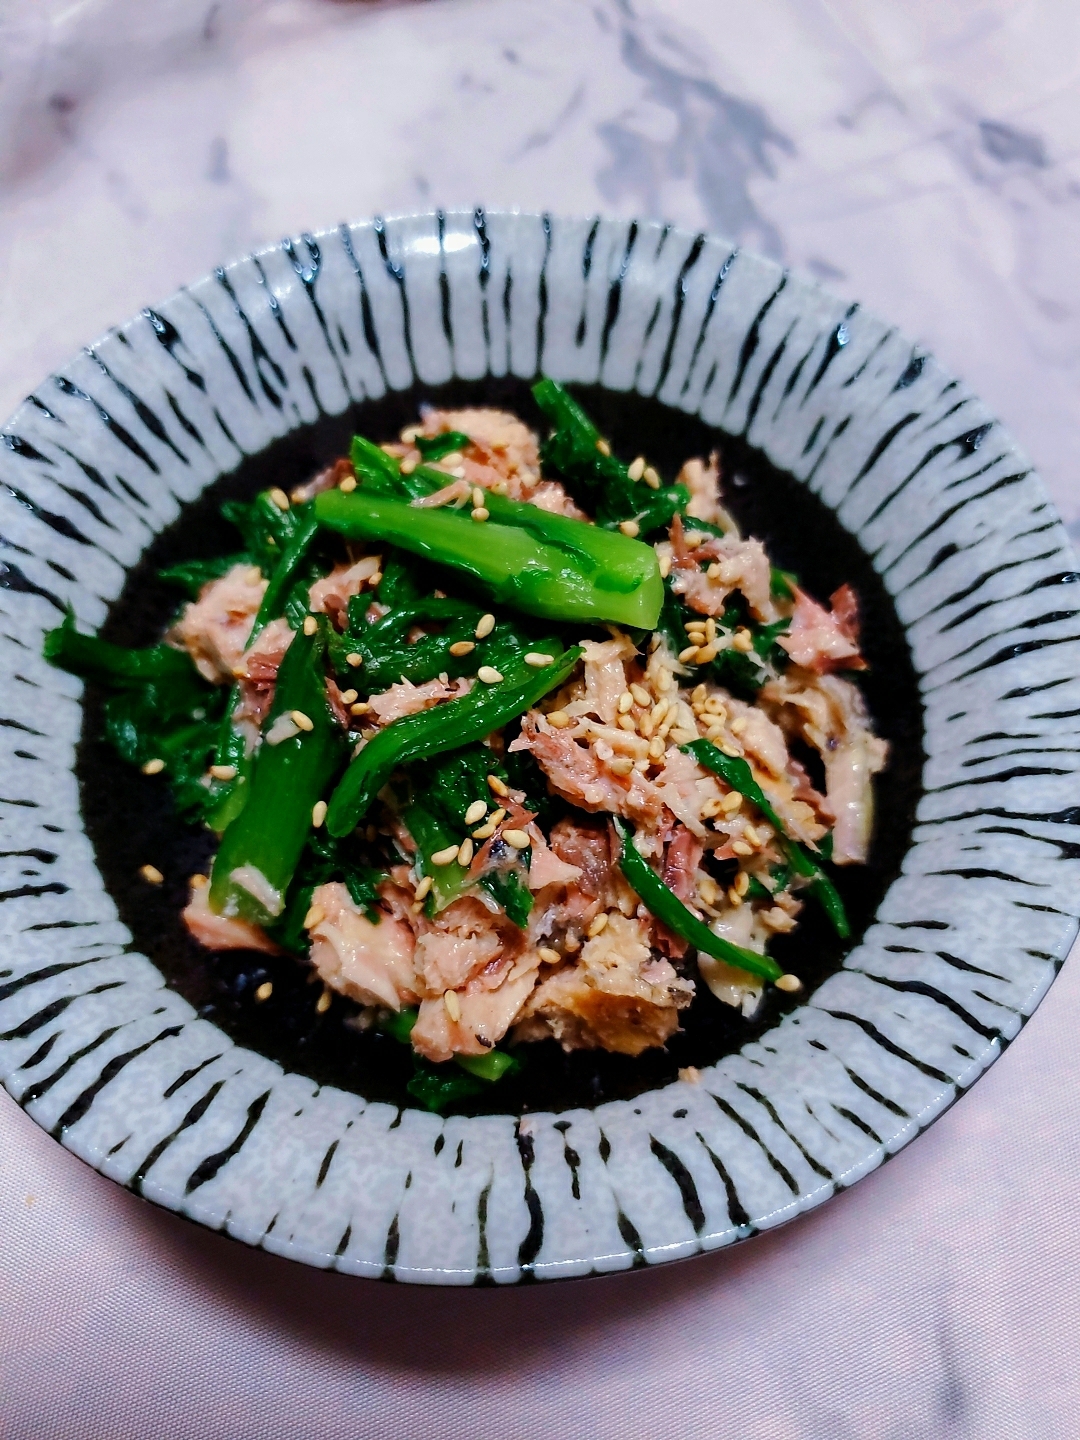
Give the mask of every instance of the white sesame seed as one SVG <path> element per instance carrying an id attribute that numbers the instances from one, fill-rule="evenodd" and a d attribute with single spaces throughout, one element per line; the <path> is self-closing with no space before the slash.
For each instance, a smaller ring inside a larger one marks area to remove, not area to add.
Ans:
<path id="1" fill-rule="evenodd" d="M 456 657 L 461 657 L 470 654 L 475 648 L 475 641 L 462 640 L 454 643 L 449 647 L 449 653 Z"/>
<path id="2" fill-rule="evenodd" d="M 369 584 L 374 590 L 381 582 L 383 577 L 381 571 L 374 571 L 367 580 Z"/>
<path id="3" fill-rule="evenodd" d="M 672 563 L 672 556 L 665 554 L 659 558 L 659 568 L 662 579 L 666 579 L 669 577 Z"/>
<path id="4" fill-rule="evenodd" d="M 802 983 L 800 979 L 793 974 L 788 973 L 780 976 L 774 983 L 776 988 L 784 992 L 791 993 L 795 993 L 802 989 Z"/>
<path id="5" fill-rule="evenodd" d="M 346 655 L 346 663 L 353 668 L 357 668 L 361 666 L 363 662 L 363 656 L 358 652 L 351 652 Z"/>
<path id="6" fill-rule="evenodd" d="M 731 814 L 738 810 L 741 806 L 743 801 L 743 797 L 741 793 L 737 791 L 733 791 L 724 797 L 721 803 L 722 808 L 725 814 Z"/>
<path id="7" fill-rule="evenodd" d="M 623 714 L 618 717 L 618 726 L 629 733 L 634 733 L 637 729 L 637 722 L 632 714 Z"/>
<path id="8" fill-rule="evenodd" d="M 548 713 L 546 717 L 550 725 L 558 729 L 566 728 L 571 723 L 570 718 L 564 710 L 555 710 Z"/>
<path id="9" fill-rule="evenodd" d="M 490 814 L 489 820 L 492 825 L 497 827 L 506 817 L 507 812 L 505 808 L 499 807 Z"/>
<path id="10" fill-rule="evenodd" d="M 163 882 L 164 877 L 161 871 L 151 864 L 145 864 L 140 868 L 139 873 L 144 880 L 151 884 L 157 885 Z"/>
<path id="11" fill-rule="evenodd" d="M 744 715 L 732 720 L 729 728 L 733 734 L 740 735 L 746 730 L 748 723 L 748 719 Z"/>
<path id="12" fill-rule="evenodd" d="M 343 704 L 347 706 L 355 702 L 358 697 L 358 692 L 354 689 L 350 689 L 340 692 L 340 699 Z"/>
<path id="13" fill-rule="evenodd" d="M 273 992 L 273 984 L 269 981 L 265 981 L 254 991 L 254 998 L 257 1003 L 261 1003 L 269 999 Z"/>
<path id="14" fill-rule="evenodd" d="M 429 875 L 423 877 L 417 885 L 414 894 L 415 900 L 420 901 L 424 900 L 430 892 L 433 885 L 433 878 Z"/>
<path id="15" fill-rule="evenodd" d="M 722 573 L 722 569 L 720 563 L 714 561 L 707 566 L 706 573 L 707 579 L 712 580 L 719 579 Z"/>
<path id="16" fill-rule="evenodd" d="M 754 852 L 752 846 L 741 840 L 737 840 L 732 843 L 732 850 L 734 854 L 745 857 L 750 855 Z"/>
<path id="17" fill-rule="evenodd" d="M 609 442 L 602 438 L 596 440 L 596 448 L 599 453 L 605 456 L 610 456 L 611 452 L 611 448 Z"/>
<path id="18" fill-rule="evenodd" d="M 202 874 L 193 874 L 190 878 L 189 883 L 192 891 L 196 891 L 204 888 L 209 884 L 209 880 L 207 876 Z"/>
<path id="19" fill-rule="evenodd" d="M 644 474 L 646 467 L 646 461 L 643 456 L 639 456 L 628 466 L 628 477 L 631 481 L 636 482 L 640 480 Z"/>
<path id="20" fill-rule="evenodd" d="M 619 713 L 624 715 L 630 711 L 633 706 L 634 698 L 628 689 L 622 693 L 619 698 L 617 708 Z"/>
<path id="21" fill-rule="evenodd" d="M 495 833 L 497 826 L 495 822 L 489 820 L 487 823 L 471 832 L 473 840 L 477 840 L 484 841 L 492 837 Z"/>
<path id="22" fill-rule="evenodd" d="M 714 660 L 719 652 L 719 647 L 714 641 L 706 644 L 701 648 L 698 658 L 698 663 L 705 664 Z"/>
<path id="23" fill-rule="evenodd" d="M 654 467 L 648 466 L 643 473 L 643 477 L 646 484 L 652 489 L 659 489 L 661 484 L 660 476 Z"/>
<path id="24" fill-rule="evenodd" d="M 165 761 L 160 758 L 154 758 L 146 762 L 142 767 L 142 772 L 146 775 L 155 775 L 161 773 L 165 767 Z"/>
<path id="25" fill-rule="evenodd" d="M 692 662 L 697 659 L 699 648 L 698 644 L 691 644 L 679 653 L 678 660 L 682 663 Z"/>
<path id="26" fill-rule="evenodd" d="M 474 508 L 471 512 L 471 516 L 472 520 L 481 523 L 486 522 L 489 518 L 489 512 L 487 508 L 482 506 Z"/>
<path id="27" fill-rule="evenodd" d="M 732 744 L 724 743 L 719 746 L 722 753 L 732 758 L 741 758 L 742 754 L 739 748 Z"/>
<path id="28" fill-rule="evenodd" d="M 472 838 L 465 838 L 460 844 L 457 855 L 457 861 L 459 865 L 467 868 L 471 863 L 474 851 L 474 846 Z"/>
<path id="29" fill-rule="evenodd" d="M 745 896 L 748 890 L 750 877 L 746 871 L 740 871 L 736 877 L 733 887 L 739 896 Z"/>
<path id="30" fill-rule="evenodd" d="M 482 639 L 491 633 L 495 625 L 495 618 L 493 614 L 488 613 L 483 615 L 478 623 L 474 632 L 476 639 Z"/>
<path id="31" fill-rule="evenodd" d="M 319 996 L 315 1008 L 317 1014 L 324 1014 L 330 1008 L 332 1001 L 332 991 L 328 988 L 324 987 Z"/>
<path id="32" fill-rule="evenodd" d="M 753 641 L 750 632 L 744 628 L 740 628 L 735 633 L 732 639 L 732 647 L 743 653 L 749 653 L 753 648 Z"/>
<path id="33" fill-rule="evenodd" d="M 738 908 L 742 905 L 743 901 L 742 897 L 736 889 L 733 887 L 727 891 L 727 898 L 730 905 L 734 908 Z"/>
<path id="34" fill-rule="evenodd" d="M 327 810 L 327 802 L 324 800 L 319 800 L 314 805 L 312 811 L 312 826 L 317 829 L 321 827 L 325 821 Z"/>
<path id="35" fill-rule="evenodd" d="M 530 836 L 522 829 L 504 829 L 502 833 L 503 840 L 515 849 L 522 850 L 529 847 L 531 843 Z"/>
<path id="36" fill-rule="evenodd" d="M 527 652 L 524 658 L 527 665 L 537 668 L 541 668 L 550 665 L 554 663 L 554 656 L 544 652 Z"/>
<path id="37" fill-rule="evenodd" d="M 471 495 L 473 506 L 478 508 L 484 506 L 485 500 L 484 491 L 478 486 L 474 486 Z"/>
<path id="38" fill-rule="evenodd" d="M 287 494 L 280 487 L 274 487 L 269 492 L 269 497 L 275 505 L 284 512 L 289 510 L 291 503 Z"/>
<path id="39" fill-rule="evenodd" d="M 638 521 L 633 519 L 627 519 L 619 523 L 619 529 L 621 533 L 629 538 L 636 538 L 640 532 L 640 527 Z"/>
<path id="40" fill-rule="evenodd" d="M 303 712 L 299 710 L 293 710 L 291 713 L 291 718 L 293 722 L 299 729 L 310 733 L 314 728 L 313 721 Z"/>
<path id="41" fill-rule="evenodd" d="M 550 947 L 540 947 L 538 951 L 539 958 L 543 963 L 550 964 L 555 964 L 559 962 L 561 957 L 558 951 Z"/>
<path id="42" fill-rule="evenodd" d="M 633 767 L 633 761 L 625 756 L 609 761 L 608 768 L 614 775 L 623 776 L 629 775 Z"/>
<path id="43" fill-rule="evenodd" d="M 423 432 L 423 426 L 414 424 L 403 429 L 400 433 L 400 438 L 401 442 L 408 445 L 412 445 L 415 441 Z"/>
<path id="44" fill-rule="evenodd" d="M 608 925 L 609 917 L 607 912 L 599 912 L 590 923 L 587 932 L 589 938 L 594 938 L 601 934 Z"/>
<path id="45" fill-rule="evenodd" d="M 350 714 L 356 716 L 361 716 L 370 713 L 372 708 L 369 702 L 356 702 L 349 705 Z"/>
<path id="46" fill-rule="evenodd" d="M 489 773 L 487 777 L 487 784 L 494 794 L 502 798 L 509 796 L 509 788 L 501 778 L 493 773 Z"/>
<path id="47" fill-rule="evenodd" d="M 757 830 L 749 823 L 744 824 L 744 838 L 748 844 L 755 848 L 760 848 L 763 842 L 762 838 Z"/>
<path id="48" fill-rule="evenodd" d="M 480 666 L 477 672 L 477 677 L 482 683 L 490 685 L 502 682 L 504 677 L 498 670 L 493 667 L 488 665 Z"/>
<path id="49" fill-rule="evenodd" d="M 446 1010 L 449 1017 L 452 1022 L 457 1023 L 461 1017 L 461 1012 L 459 999 L 455 991 L 451 990 L 446 990 L 443 995 L 443 999 Z"/>
<path id="50" fill-rule="evenodd" d="M 237 773 L 237 768 L 235 765 L 223 764 L 215 764 L 210 766 L 210 775 L 215 779 L 226 781 L 234 779 Z"/>
<path id="51" fill-rule="evenodd" d="M 325 918 L 325 912 L 322 906 L 313 904 L 308 910 L 304 918 L 303 925 L 305 929 L 311 930 L 322 922 Z"/>
<path id="52" fill-rule="evenodd" d="M 478 799 L 471 804 L 465 813 L 464 819 L 464 823 L 469 826 L 475 825 L 484 817 L 487 812 L 487 802 L 482 799 Z"/>
<path id="53" fill-rule="evenodd" d="M 459 846 L 455 844 L 447 847 L 432 854 L 431 859 L 432 864 L 440 867 L 448 865 L 455 861 L 458 854 Z"/>
<path id="54" fill-rule="evenodd" d="M 400 465 L 400 474 L 407 476 L 412 474 L 417 467 L 417 460 L 411 457 L 404 458 Z"/>
<path id="55" fill-rule="evenodd" d="M 350 475 L 343 478 L 339 485 L 339 489 L 344 493 L 350 493 L 357 488 L 357 480 L 355 476 Z"/>
<path id="56" fill-rule="evenodd" d="M 305 636 L 311 636 L 315 634 L 318 628 L 318 623 L 314 615 L 308 614 L 303 621 L 303 632 Z"/>

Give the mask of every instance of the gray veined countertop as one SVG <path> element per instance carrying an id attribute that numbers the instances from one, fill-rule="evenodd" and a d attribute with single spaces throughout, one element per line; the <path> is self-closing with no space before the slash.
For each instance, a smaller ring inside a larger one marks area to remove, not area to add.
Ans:
<path id="1" fill-rule="evenodd" d="M 921 340 L 995 408 L 1035 461 L 1073 534 L 1080 534 L 1080 488 L 1073 463 L 1080 411 L 1080 7 L 1057 0 L 463 0 L 9 0 L 0 9 L 0 402 L 3 412 L 78 345 L 221 260 L 288 232 L 372 213 L 478 202 L 575 212 L 644 213 L 729 234 L 864 303 Z M 0 1228 L 5 1244 L 5 1333 L 0 1342 L 0 1434 L 6 1437 L 343 1435 L 703 1436 L 749 1440 L 1072 1437 L 1079 1398 L 1072 1344 L 1080 1317 L 1073 1201 L 1080 1164 L 1071 1070 L 1080 1017 L 1080 984 L 1068 966 L 1043 1009 L 980 1086 L 899 1160 L 795 1227 L 689 1265 L 578 1286 L 492 1295 L 375 1291 L 239 1249 L 141 1205 L 81 1166 L 0 1096 Z"/>

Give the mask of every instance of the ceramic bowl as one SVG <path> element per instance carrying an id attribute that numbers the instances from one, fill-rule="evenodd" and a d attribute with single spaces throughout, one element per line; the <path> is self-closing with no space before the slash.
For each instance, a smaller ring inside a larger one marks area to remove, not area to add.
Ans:
<path id="1" fill-rule="evenodd" d="M 1046 992 L 1075 935 L 1078 907 L 1080 580 L 1066 537 L 1031 467 L 978 400 L 890 326 L 722 240 L 648 222 L 577 220 L 476 210 L 344 226 L 290 240 L 221 269 L 104 337 L 40 385 L 0 434 L 0 819 L 0 1079 L 31 1116 L 89 1164 L 148 1199 L 273 1253 L 353 1274 L 425 1283 L 473 1284 L 586 1275 L 684 1257 L 783 1223 L 869 1172 L 915 1137 L 996 1059 Z M 808 921 L 788 953 L 809 983 L 800 1004 L 775 996 L 753 1024 L 702 1000 L 670 1048 L 637 1062 L 541 1047 L 516 1082 L 470 1112 L 439 1118 L 408 1103 L 400 1048 L 348 1028 L 343 1006 L 320 1018 L 299 966 L 274 969 L 274 1002 L 257 1007 L 252 994 L 276 962 L 208 956 L 187 940 L 177 918 L 186 876 L 206 860 L 206 841 L 175 822 L 158 786 L 119 765 L 98 739 L 99 697 L 41 659 L 42 636 L 70 607 L 81 626 L 132 644 L 154 639 L 176 601 L 154 578 L 164 558 L 221 548 L 220 499 L 299 479 L 343 449 L 353 425 L 383 439 L 413 416 L 420 401 L 508 404 L 531 415 L 527 381 L 542 372 L 575 386 L 617 447 L 673 465 L 718 446 L 729 498 L 747 526 L 819 593 L 852 578 L 864 599 L 869 703 L 894 755 L 881 784 L 872 864 L 844 880 L 857 935 L 843 950 Z M 167 876 L 153 889 L 136 872 L 149 859 Z M 678 1067 L 693 1064 L 700 1083 L 678 1081 Z"/>

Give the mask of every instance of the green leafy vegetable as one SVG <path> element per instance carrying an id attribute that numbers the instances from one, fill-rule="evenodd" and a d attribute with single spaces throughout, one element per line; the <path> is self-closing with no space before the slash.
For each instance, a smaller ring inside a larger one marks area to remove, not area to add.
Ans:
<path id="1" fill-rule="evenodd" d="M 743 795 L 755 805 L 776 830 L 795 873 L 812 881 L 810 889 L 825 911 L 837 934 L 843 939 L 850 938 L 850 926 L 842 900 L 834 885 L 816 860 L 797 842 L 786 837 L 784 825 L 753 776 L 751 768 L 745 759 L 726 755 L 708 740 L 700 739 L 681 747 L 685 753 L 691 754 L 702 766 L 721 776 L 730 787 Z"/>
<path id="2" fill-rule="evenodd" d="M 311 904 L 313 892 L 319 885 L 338 880 L 345 884 L 353 901 L 373 923 L 380 923 L 383 914 L 379 906 L 378 884 L 386 877 L 386 872 L 366 864 L 352 836 L 340 841 L 323 830 L 312 830 L 296 868 L 282 917 L 273 930 L 274 939 L 286 949 L 301 952 L 308 948 L 308 936 L 303 923 Z"/>
<path id="3" fill-rule="evenodd" d="M 487 662 L 491 648 L 509 635 L 505 624 L 485 642 L 474 644 L 474 631 L 482 613 L 479 607 L 455 598 L 420 597 L 399 603 L 378 619 L 368 623 L 365 617 L 369 602 L 366 595 L 351 598 L 348 608 L 349 625 L 342 635 L 329 629 L 327 636 L 332 665 L 339 675 L 347 676 L 349 686 L 362 689 L 365 694 L 380 692 L 403 680 L 419 685 L 444 673 L 453 677 L 474 674 L 478 665 Z M 410 633 L 416 625 L 441 625 L 441 633 L 428 633 L 410 642 Z M 476 647 L 465 655 L 453 655 L 451 647 L 461 642 L 473 643 Z M 346 656 L 359 653 L 362 661 L 360 667 L 349 666 Z"/>
<path id="4" fill-rule="evenodd" d="M 613 822 L 622 845 L 620 865 L 627 882 L 654 916 L 696 949 L 761 978 L 774 982 L 784 972 L 770 957 L 740 947 L 714 934 L 708 926 L 691 912 L 653 870 L 635 846 L 633 832 L 616 816 Z"/>
<path id="5" fill-rule="evenodd" d="M 458 1101 L 483 1093 L 486 1087 L 519 1070 L 522 1064 L 518 1058 L 504 1051 L 494 1049 L 482 1056 L 455 1056 L 452 1063 L 436 1065 L 414 1054 L 414 1073 L 406 1087 L 409 1093 L 431 1112 L 440 1113 Z M 402 1044 L 408 1044 L 419 1012 L 410 1008 L 397 1013 L 389 1012 L 380 1021 L 380 1028 Z"/>
<path id="6" fill-rule="evenodd" d="M 354 758 L 331 798 L 326 823 L 331 834 L 344 835 L 356 825 L 396 767 L 434 756 L 484 738 L 521 714 L 569 676 L 582 652 L 577 646 L 563 652 L 557 641 L 545 642 L 544 652 L 553 655 L 553 663 L 540 667 L 527 666 L 522 659 L 506 666 L 503 680 L 490 686 L 479 682 L 469 694 L 393 722 L 379 731 Z"/>
<path id="7" fill-rule="evenodd" d="M 560 474 L 574 498 L 593 514 L 599 525 L 615 525 L 626 519 L 636 519 L 643 535 L 668 526 L 675 514 L 682 512 L 689 500 L 689 490 L 678 484 L 653 490 L 647 484 L 630 480 L 627 466 L 601 448 L 601 435 L 583 410 L 562 386 L 547 378 L 533 386 L 533 394 L 540 408 L 553 427 L 552 435 L 540 446 L 543 463 Z"/>
<path id="8" fill-rule="evenodd" d="M 195 559 L 181 562 L 158 571 L 159 579 L 184 591 L 190 599 L 195 600 L 205 585 L 221 577 L 238 564 L 252 564 L 251 555 L 240 553 L 203 559 Z"/>
<path id="9" fill-rule="evenodd" d="M 62 625 L 46 635 L 43 653 L 51 663 L 113 691 L 104 702 L 104 734 L 125 761 L 140 766 L 157 759 L 163 760 L 179 813 L 196 817 L 205 815 L 217 802 L 218 786 L 204 784 L 207 767 L 213 757 L 223 709 L 224 694 L 201 678 L 186 654 L 164 645 L 132 650 L 76 631 L 73 617 L 68 615 Z"/>
<path id="10" fill-rule="evenodd" d="M 431 437 L 417 435 L 413 442 L 416 448 L 426 462 L 437 462 L 452 453 L 464 450 L 470 443 L 470 438 L 461 431 L 446 431 Z"/>

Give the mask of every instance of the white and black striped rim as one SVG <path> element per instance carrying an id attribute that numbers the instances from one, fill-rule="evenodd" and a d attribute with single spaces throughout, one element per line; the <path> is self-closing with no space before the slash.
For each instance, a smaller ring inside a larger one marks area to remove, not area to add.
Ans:
<path id="1" fill-rule="evenodd" d="M 581 1275 L 691 1255 L 784 1222 L 874 1168 L 924 1128 L 1000 1054 L 1046 991 L 1076 932 L 1080 805 L 1080 580 L 1064 532 L 1028 463 L 977 399 L 883 323 L 723 241 L 651 223 L 568 220 L 476 211 L 346 226 L 286 242 L 218 271 L 108 335 L 42 384 L 0 434 L 0 584 L 2 590 L 0 1079 L 31 1116 L 89 1164 L 148 1198 L 267 1250 L 359 1275 L 456 1284 Z M 235 1044 L 169 988 L 120 923 L 84 831 L 72 762 L 81 724 L 81 684 L 42 662 L 42 635 L 69 605 L 83 627 L 97 627 L 150 539 L 213 480 L 287 431 L 389 389 L 543 370 L 556 378 L 645 393 L 747 439 L 818 494 L 869 554 L 903 621 L 922 691 L 927 761 L 913 844 L 864 939 L 804 1006 L 702 1078 L 563 1116 L 439 1118 L 323 1087 Z"/>

